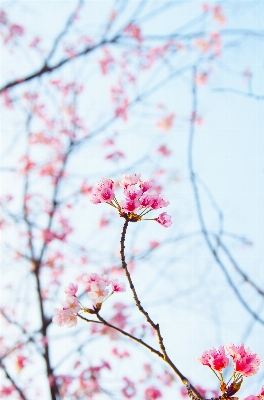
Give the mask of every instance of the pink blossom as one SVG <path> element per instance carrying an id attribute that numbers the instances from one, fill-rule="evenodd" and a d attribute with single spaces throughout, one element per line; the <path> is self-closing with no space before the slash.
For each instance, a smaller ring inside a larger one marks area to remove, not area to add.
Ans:
<path id="1" fill-rule="evenodd" d="M 131 380 L 126 377 L 123 378 L 126 383 L 126 385 L 122 390 L 123 395 L 127 398 L 129 399 L 135 396 L 136 392 L 135 384 Z"/>
<path id="2" fill-rule="evenodd" d="M 258 395 L 258 396 L 260 400 L 264 400 L 264 384 L 261 389 L 259 394 Z"/>
<path id="3" fill-rule="evenodd" d="M 153 202 L 153 195 L 148 195 L 146 192 L 140 199 L 140 205 L 143 207 L 151 207 L 151 206 Z"/>
<path id="4" fill-rule="evenodd" d="M 76 284 L 71 283 L 67 286 L 69 287 L 65 287 L 64 291 L 67 295 L 76 296 L 76 292 L 78 291 L 78 285 Z"/>
<path id="5" fill-rule="evenodd" d="M 102 71 L 102 72 L 105 76 L 109 71 L 110 67 L 114 64 L 114 59 L 110 53 L 107 49 L 104 49 L 104 58 L 98 61 L 101 67 Z"/>
<path id="6" fill-rule="evenodd" d="M 143 193 L 142 190 L 137 188 L 136 185 L 129 185 L 124 189 L 124 193 L 127 199 L 128 198 L 130 200 L 134 200 L 139 198 Z"/>
<path id="7" fill-rule="evenodd" d="M 256 354 L 251 352 L 249 348 L 245 348 L 243 343 L 238 346 L 237 347 L 230 343 L 226 345 L 226 348 L 228 352 L 233 359 L 233 364 L 235 372 L 238 372 L 242 375 L 246 377 L 256 374 L 259 368 L 261 361 L 260 357 Z"/>
<path id="8" fill-rule="evenodd" d="M 23 27 L 19 25 L 14 24 L 10 26 L 10 36 L 16 36 L 14 35 L 20 36 L 24 34 L 24 29 Z"/>
<path id="9" fill-rule="evenodd" d="M 129 185 L 133 185 L 137 184 L 140 179 L 141 174 L 137 174 L 133 173 L 135 174 L 129 175 L 124 174 L 122 175 L 122 179 L 119 183 L 121 187 L 125 188 Z"/>
<path id="10" fill-rule="evenodd" d="M 126 358 L 124 357 L 128 357 L 130 356 L 129 352 L 125 351 L 122 352 L 117 349 L 118 348 L 113 348 L 112 350 L 112 354 L 116 356 L 121 359 Z"/>
<path id="11" fill-rule="evenodd" d="M 92 282 L 90 286 L 90 290 L 88 293 L 88 295 L 91 299 L 96 300 L 97 303 L 102 303 L 102 302 L 107 296 L 109 292 L 110 291 L 106 289 L 105 290 L 106 286 L 105 282 L 101 281 L 97 282 Z"/>
<path id="12" fill-rule="evenodd" d="M 140 43 L 144 40 L 143 39 L 140 27 L 132 23 L 130 23 L 124 30 L 125 33 L 132 38 L 136 40 Z"/>
<path id="13" fill-rule="evenodd" d="M 151 206 L 152 209 L 157 209 L 161 208 L 166 207 L 171 203 L 167 201 L 162 197 L 159 196 L 161 195 L 155 195 L 154 197 L 153 195 L 153 200 Z"/>
<path id="14" fill-rule="evenodd" d="M 243 400 L 259 400 L 259 397 L 254 395 L 251 395 L 247 397 Z"/>
<path id="15" fill-rule="evenodd" d="M 123 200 L 119 203 L 121 207 L 122 211 L 127 212 L 135 212 L 140 205 L 140 201 L 136 199 L 137 200 Z"/>
<path id="16" fill-rule="evenodd" d="M 52 320 L 54 323 L 61 327 L 65 325 L 70 328 L 77 325 L 77 317 L 70 311 L 72 310 L 63 310 L 55 308 L 54 310 L 55 314 L 55 315 Z"/>
<path id="17" fill-rule="evenodd" d="M 157 148 L 157 152 L 161 154 L 165 157 L 169 156 L 172 153 L 171 150 L 170 151 L 166 145 L 161 145 L 161 146 Z"/>
<path id="18" fill-rule="evenodd" d="M 5 395 L 6 397 L 10 395 L 14 392 L 16 391 L 15 387 L 11 385 L 9 386 L 7 386 L 3 385 L 0 391 L 0 395 L 4 396 L 2 397 L 3 399 Z"/>
<path id="19" fill-rule="evenodd" d="M 98 192 L 95 192 L 89 195 L 89 197 L 90 202 L 92 202 L 94 204 L 98 204 L 102 202 L 99 197 L 98 194 Z"/>
<path id="20" fill-rule="evenodd" d="M 165 212 L 162 213 L 158 216 L 159 217 L 154 219 L 160 224 L 165 227 L 168 227 L 172 225 L 171 216 L 169 215 Z"/>
<path id="21" fill-rule="evenodd" d="M 214 348 L 211 350 L 207 350 L 203 353 L 201 358 L 197 358 L 198 361 L 202 364 L 208 366 L 214 370 L 219 372 L 223 372 L 221 371 L 228 366 L 229 362 L 228 358 L 227 358 L 225 353 L 224 346 L 220 346 L 219 351 Z"/>
<path id="22" fill-rule="evenodd" d="M 25 367 L 26 363 L 28 360 L 25 356 L 21 355 L 18 355 L 16 361 L 16 367 L 19 372 Z"/>
<path id="23" fill-rule="evenodd" d="M 173 114 L 169 114 L 169 115 L 158 121 L 156 125 L 160 130 L 166 132 L 170 130 L 173 124 L 173 122 L 175 115 Z"/>
<path id="24" fill-rule="evenodd" d="M 66 297 L 66 300 L 62 302 L 63 308 L 63 309 L 71 312 L 72 313 L 78 313 L 81 307 L 80 306 L 77 298 L 73 296 L 68 294 Z"/>
<path id="25" fill-rule="evenodd" d="M 154 241 L 150 241 L 149 244 L 151 249 L 154 249 L 160 245 L 160 242 L 153 240 Z"/>
<path id="26" fill-rule="evenodd" d="M 123 158 L 125 158 L 125 156 L 123 152 L 119 151 L 113 151 L 115 152 L 108 154 L 109 155 L 105 156 L 105 159 L 115 161 L 117 161 Z"/>
<path id="27" fill-rule="evenodd" d="M 158 389 L 154 387 L 150 387 L 145 390 L 145 399 L 148 400 L 155 400 L 163 396 L 162 395 L 162 394 L 159 389 Z"/>
<path id="28" fill-rule="evenodd" d="M 110 202 L 114 199 L 115 195 L 112 180 L 108 178 L 103 178 L 102 181 L 94 186 L 92 194 L 89 196 L 89 200 L 94 204 L 98 204 L 104 202 Z"/>
<path id="29" fill-rule="evenodd" d="M 152 186 L 152 182 L 149 182 L 139 181 L 139 185 L 143 193 L 144 193 L 149 190 Z"/>
<path id="30" fill-rule="evenodd" d="M 98 192 L 98 196 L 102 203 L 103 202 L 110 202 L 114 199 L 115 195 L 114 190 L 108 187 L 103 187 L 99 193 Z"/>
<path id="31" fill-rule="evenodd" d="M 89 291 L 90 290 L 90 286 L 92 282 L 99 282 L 100 279 L 97 273 L 91 273 L 90 275 L 88 274 L 83 276 L 82 280 L 86 289 Z"/>
<path id="32" fill-rule="evenodd" d="M 112 287 L 113 293 L 116 292 L 114 293 L 121 292 L 125 292 L 126 290 L 125 283 L 119 282 L 118 279 L 116 279 L 112 281 Z"/>
<path id="33" fill-rule="evenodd" d="M 42 232 L 42 236 L 45 243 L 47 244 L 51 242 L 52 241 L 57 238 L 57 236 L 55 232 L 53 232 L 49 229 L 44 229 Z"/>

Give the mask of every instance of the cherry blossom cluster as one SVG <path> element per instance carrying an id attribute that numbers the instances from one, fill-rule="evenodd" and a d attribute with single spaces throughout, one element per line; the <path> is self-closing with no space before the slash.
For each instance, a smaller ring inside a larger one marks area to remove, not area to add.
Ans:
<path id="1" fill-rule="evenodd" d="M 103 302 L 109 295 L 109 289 L 107 288 L 111 283 L 112 287 L 112 290 L 110 294 L 126 291 L 125 284 L 120 282 L 117 279 L 110 281 L 106 275 L 101 277 L 95 273 L 91 273 L 93 274 L 83 276 L 83 282 L 87 293 L 90 299 L 94 300 L 95 304 L 99 304 Z"/>
<path id="2" fill-rule="evenodd" d="M 220 388 L 223 393 L 227 393 L 230 397 L 239 390 L 243 380 L 243 377 L 248 377 L 257 373 L 261 362 L 259 355 L 252 353 L 249 348 L 245 348 L 244 343 L 237 346 L 229 343 L 225 346 L 220 346 L 219 350 L 213 349 L 204 351 L 201 357 L 197 357 L 198 362 L 209 367 L 214 373 L 220 381 Z M 228 383 L 233 379 L 232 383 L 228 387 L 224 380 L 222 372 L 229 364 L 229 360 L 227 356 L 226 351 L 231 358 L 232 358 L 234 371 Z M 259 399 L 264 400 L 263 397 L 250 396 L 247 400 L 255 400 Z M 259 396 L 263 396 L 264 390 L 262 390 Z"/>
<path id="3" fill-rule="evenodd" d="M 142 218 L 148 213 L 153 210 L 156 210 L 168 206 L 170 203 L 163 198 L 160 194 L 155 194 L 151 193 L 151 190 L 153 183 L 149 181 L 142 181 L 140 174 L 125 175 L 124 174 L 119 184 L 123 189 L 125 199 L 118 202 L 115 195 L 114 188 L 114 182 L 108 178 L 103 178 L 102 181 L 94 186 L 92 194 L 90 196 L 90 200 L 93 204 L 106 203 L 117 209 L 121 217 L 127 218 L 132 222 L 142 221 L 142 219 L 155 220 L 164 227 L 168 227 L 172 225 L 171 217 L 165 212 L 161 213 L 157 218 Z"/>
<path id="4" fill-rule="evenodd" d="M 125 283 L 120 282 L 116 279 L 110 280 L 105 276 L 100 276 L 94 272 L 93 274 L 83 276 L 83 284 L 88 295 L 93 301 L 93 308 L 91 309 L 82 306 L 77 297 L 76 294 L 78 290 L 78 285 L 71 283 L 65 288 L 66 298 L 62 303 L 63 309 L 54 308 L 55 315 L 53 318 L 54 323 L 61 327 L 63 326 L 72 327 L 77 325 L 77 316 L 80 311 L 94 314 L 98 313 L 101 308 L 103 302 L 113 294 L 126 291 Z M 107 287 L 111 285 L 111 291 Z"/>

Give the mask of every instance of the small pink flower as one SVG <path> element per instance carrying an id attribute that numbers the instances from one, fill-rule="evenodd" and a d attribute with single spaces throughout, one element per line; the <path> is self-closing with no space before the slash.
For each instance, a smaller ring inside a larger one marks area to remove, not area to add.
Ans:
<path id="1" fill-rule="evenodd" d="M 153 195 L 148 195 L 146 192 L 140 199 L 140 203 L 141 207 L 151 207 L 151 206 L 153 202 Z"/>
<path id="2" fill-rule="evenodd" d="M 170 130 L 173 124 L 173 122 L 175 115 L 173 114 L 169 114 L 169 115 L 158 121 L 156 125 L 160 130 L 166 132 Z"/>
<path id="3" fill-rule="evenodd" d="M 151 206 L 153 209 L 157 209 L 161 208 L 166 207 L 171 203 L 167 201 L 164 201 L 166 200 L 162 197 L 159 196 L 161 195 L 155 195 L 154 197 L 153 195 L 153 200 Z"/>
<path id="4" fill-rule="evenodd" d="M 150 241 L 149 244 L 151 249 L 154 249 L 160 245 L 160 242 L 156 241 Z"/>
<path id="5" fill-rule="evenodd" d="M 139 189 L 134 185 L 129 185 L 124 189 L 124 193 L 127 199 L 128 198 L 130 200 L 134 200 L 139 198 L 142 194 L 143 193 L 141 189 Z"/>
<path id="6" fill-rule="evenodd" d="M 71 283 L 67 286 L 69 287 L 65 287 L 64 291 L 67 295 L 76 296 L 76 294 L 78 290 L 78 285 L 76 284 Z"/>
<path id="7" fill-rule="evenodd" d="M 86 289 L 87 290 L 89 291 L 90 290 L 90 286 L 92 282 L 99 282 L 100 278 L 99 278 L 98 274 L 94 273 L 89 274 L 91 275 L 88 274 L 83 276 L 82 280 Z"/>
<path id="8" fill-rule="evenodd" d="M 119 183 L 121 187 L 125 188 L 129 185 L 133 185 L 137 184 L 140 179 L 141 174 L 137 174 L 133 173 L 135 174 L 129 175 L 124 174 L 122 175 L 122 179 Z"/>
<path id="9" fill-rule="evenodd" d="M 214 370 L 219 372 L 223 372 L 221 371 L 228 366 L 229 362 L 228 358 L 227 358 L 225 353 L 224 346 L 220 346 L 219 351 L 214 348 L 212 350 L 208 350 L 203 353 L 201 358 L 197 358 L 198 361 L 202 364 L 208 366 Z"/>
<path id="10" fill-rule="evenodd" d="M 70 328 L 77 325 L 77 317 L 72 312 L 67 310 L 63 310 L 55 308 L 54 311 L 56 315 L 53 317 L 52 321 L 56 324 L 61 327 L 65 325 Z"/>
<path id="11" fill-rule="evenodd" d="M 254 395 L 251 395 L 247 397 L 243 400 L 259 400 L 259 397 Z"/>
<path id="12" fill-rule="evenodd" d="M 145 399 L 148 400 L 155 400 L 163 396 L 162 395 L 162 394 L 159 389 L 158 389 L 154 387 L 151 387 L 146 389 L 144 395 L 145 395 Z"/>
<path id="13" fill-rule="evenodd" d="M 100 199 L 98 194 L 100 193 L 98 192 L 93 192 L 93 193 L 89 195 L 89 199 L 91 203 L 92 202 L 94 204 L 98 204 L 102 202 Z"/>
<path id="14" fill-rule="evenodd" d="M 156 218 L 155 219 L 158 223 L 165 227 L 170 227 L 172 225 L 171 216 L 169 215 L 165 212 L 162 213 Z"/>
<path id="15" fill-rule="evenodd" d="M 118 292 L 125 292 L 126 290 L 125 283 L 119 282 L 118 279 L 116 279 L 112 281 L 112 288 L 113 292 L 117 293 Z"/>
<path id="16" fill-rule="evenodd" d="M 90 290 L 88 293 L 88 295 L 91 299 L 96 300 L 97 303 L 102 303 L 103 301 L 107 296 L 109 292 L 110 291 L 106 289 L 105 290 L 106 286 L 105 282 L 101 281 L 97 282 L 92 282 L 90 286 Z"/>
<path id="17" fill-rule="evenodd" d="M 149 182 L 139 181 L 139 185 L 143 193 L 147 192 L 152 186 L 153 185 L 152 182 Z"/>
<path id="18" fill-rule="evenodd" d="M 165 157 L 169 156 L 172 153 L 171 150 L 170 151 L 166 145 L 161 145 L 158 149 L 157 147 L 157 152 L 161 154 Z"/>
<path id="19" fill-rule="evenodd" d="M 56 324 L 61 327 L 62 326 L 64 326 L 64 311 L 60 309 L 56 308 L 54 308 L 55 315 L 52 319 L 52 321 Z"/>
<path id="20" fill-rule="evenodd" d="M 137 200 L 123 200 L 119 203 L 121 207 L 122 211 L 127 212 L 135 212 L 138 208 L 140 205 L 140 201 L 136 199 Z"/>
<path id="21" fill-rule="evenodd" d="M 258 396 L 260 400 L 264 400 L 264 385 L 263 385 L 259 394 L 258 395 Z"/>
<path id="22" fill-rule="evenodd" d="M 114 199 L 115 195 L 114 190 L 107 187 L 103 187 L 105 188 L 102 188 L 98 195 L 98 196 L 102 203 L 103 202 L 110 202 Z"/>
<path id="23" fill-rule="evenodd" d="M 122 390 L 123 395 L 127 398 L 130 399 L 135 396 L 136 392 L 135 384 L 129 379 L 126 377 L 123 378 L 123 379 L 126 383 L 126 385 Z"/>
<path id="24" fill-rule="evenodd" d="M 104 202 L 110 202 L 114 199 L 115 195 L 114 192 L 113 183 L 111 179 L 107 178 L 103 178 L 102 181 L 94 186 L 92 194 L 89 196 L 89 200 L 94 204 L 98 204 Z"/>
<path id="25" fill-rule="evenodd" d="M 73 313 L 78 313 L 81 307 L 80 306 L 77 298 L 73 296 L 68 294 L 66 297 L 66 300 L 62 302 L 63 308 L 64 310 L 71 311 Z"/>
<path id="26" fill-rule="evenodd" d="M 113 181 L 109 178 L 102 178 L 102 180 L 98 185 L 101 189 L 104 188 L 114 189 L 113 188 Z"/>
<path id="27" fill-rule="evenodd" d="M 245 348 L 243 343 L 238 346 L 237 347 L 230 343 L 226 345 L 226 348 L 228 352 L 233 359 L 233 364 L 235 372 L 238 372 L 242 375 L 246 377 L 256 374 L 259 368 L 261 361 L 260 357 L 256 354 L 251 352 L 249 348 Z"/>

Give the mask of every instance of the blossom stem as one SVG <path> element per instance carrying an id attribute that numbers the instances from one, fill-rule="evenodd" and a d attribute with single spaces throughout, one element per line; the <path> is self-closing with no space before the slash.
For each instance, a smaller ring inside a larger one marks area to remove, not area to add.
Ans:
<path id="1" fill-rule="evenodd" d="M 120 210 L 120 206 L 115 196 L 113 200 L 116 204 L 119 211 Z"/>
<path id="2" fill-rule="evenodd" d="M 118 209 L 117 205 L 116 207 L 112 202 L 106 202 L 106 203 L 115 208 Z"/>
<path id="3" fill-rule="evenodd" d="M 145 214 L 148 212 L 149 212 L 153 209 L 149 208 L 151 209 L 149 210 L 146 212 L 146 211 L 148 208 L 144 209 L 139 215 L 139 216 L 143 216 L 145 212 Z"/>
<path id="4" fill-rule="evenodd" d="M 210 368 L 215 375 L 216 375 L 217 379 L 221 382 L 221 380 L 215 371 L 210 367 Z"/>
<path id="5" fill-rule="evenodd" d="M 142 214 L 139 215 L 143 216 L 150 212 L 151 210 L 152 212 L 152 207 L 151 209 L 147 211 Z"/>
<path id="6" fill-rule="evenodd" d="M 103 300 L 101 304 L 103 304 L 103 302 L 104 302 L 112 295 L 113 295 L 114 292 L 111 292 L 109 296 L 108 296 Z"/>

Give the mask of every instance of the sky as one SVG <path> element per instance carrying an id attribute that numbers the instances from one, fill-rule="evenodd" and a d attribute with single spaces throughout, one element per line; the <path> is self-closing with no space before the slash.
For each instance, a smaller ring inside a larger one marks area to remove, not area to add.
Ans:
<path id="1" fill-rule="evenodd" d="M 210 230 L 217 230 L 219 222 L 215 204 L 223 211 L 225 232 L 246 237 L 253 245 L 246 246 L 230 237 L 226 239 L 241 267 L 263 288 L 264 282 L 263 268 L 264 260 L 264 183 L 264 137 L 263 133 L 264 121 L 263 102 L 264 90 L 263 67 L 263 41 L 255 36 L 245 35 L 241 37 L 226 31 L 234 29 L 263 30 L 264 5 L 261 1 L 222 1 L 228 23 L 222 29 L 229 41 L 229 46 L 223 50 L 223 56 L 213 63 L 205 59 L 199 65 L 200 71 L 210 71 L 208 85 L 197 85 L 198 113 L 203 123 L 195 125 L 193 156 L 194 168 L 199 178 L 204 217 Z M 145 180 L 154 171 L 163 169 L 168 172 L 157 177 L 163 183 L 165 196 L 171 203 L 167 211 L 174 217 L 171 232 L 163 231 L 151 221 L 145 226 L 131 226 L 128 239 L 128 251 L 138 252 L 146 248 L 150 240 L 164 240 L 199 230 L 199 226 L 188 166 L 189 118 L 192 109 L 191 82 L 193 77 L 190 69 L 132 107 L 128 122 L 119 121 L 96 136 L 92 144 L 82 146 L 69 164 L 70 182 L 63 190 L 65 195 L 75 188 L 78 180 L 88 178 L 92 184 L 107 176 L 118 180 L 124 172 L 141 172 Z M 158 319 L 171 357 L 196 383 L 205 384 L 213 382 L 210 372 L 199 366 L 194 358 L 205 350 L 229 342 L 239 343 L 246 338 L 246 345 L 263 356 L 263 327 L 255 322 L 239 304 L 218 267 L 214 264 L 201 236 L 193 239 L 163 246 L 147 259 L 141 261 L 135 272 L 135 282 L 138 286 L 140 295 L 154 317 Z M 43 48 L 50 48 L 52 41 L 61 30 L 75 2 L 49 1 L 23 1 L 17 2 L 2 2 L 12 16 L 27 28 L 21 47 L 2 49 L 1 83 L 36 70 L 43 60 L 40 55 L 26 49 L 31 36 L 43 37 Z M 113 114 L 108 88 L 115 83 L 117 76 L 115 71 L 105 77 L 100 74 L 98 62 L 103 53 L 97 51 L 89 58 L 82 58 L 63 70 L 53 73 L 54 78 L 74 79 L 87 85 L 79 102 L 80 114 L 91 132 Z M 74 243 L 89 244 L 91 263 L 89 272 L 100 263 L 105 267 L 116 261 L 121 222 L 113 222 L 111 235 L 98 230 L 98 218 L 108 210 L 105 205 L 100 208 L 88 203 L 87 199 L 76 204 L 73 213 L 75 228 Z M 1 109 L 1 155 L 2 168 L 1 193 L 15 193 L 20 197 L 21 187 L 8 169 L 17 167 L 17 162 L 25 148 L 25 114 L 22 106 L 15 119 L 11 110 Z M 199 20 L 201 1 L 181 1 L 174 9 L 144 23 L 144 35 L 162 35 L 183 25 L 182 33 L 191 32 L 186 22 L 198 18 L 197 24 L 190 28 L 204 29 L 209 26 Z M 152 72 L 136 69 L 136 58 L 131 57 L 128 68 L 138 74 L 137 87 L 127 88 L 132 99 L 145 89 L 151 89 L 172 71 L 199 58 L 199 54 L 183 52 L 168 65 L 161 63 Z M 83 13 L 77 26 L 67 38 L 70 43 L 81 31 L 94 38 L 99 37 L 112 6 L 112 1 L 86 1 Z M 127 157 L 115 163 L 104 161 L 108 150 L 102 146 L 106 137 L 115 137 L 119 148 Z M 254 309 L 263 313 L 264 303 L 237 277 L 231 267 L 231 274 Z M 52 348 L 55 361 L 73 341 L 63 334 L 68 332 L 52 326 L 52 333 L 60 338 Z M 166 104 L 167 113 L 175 113 L 175 121 L 171 130 L 165 133 L 158 130 L 157 123 L 163 116 L 163 109 L 153 106 L 160 103 Z M 134 349 L 138 356 L 123 366 L 124 371 L 133 375 L 144 358 L 138 349 Z M 243 395 L 257 392 L 264 375 L 263 368 L 258 378 L 246 383 Z M 90 359 L 98 359 L 109 352 L 109 343 L 104 339 L 92 354 Z M 8 252 L 2 251 L 4 281 L 12 279 L 13 270 L 9 269 Z M 173 153 L 167 158 L 157 155 L 156 148 L 165 142 Z M 132 2 L 118 23 L 124 25 L 137 2 Z M 45 81 L 31 83 L 32 90 L 40 90 L 45 97 Z M 252 72 L 251 87 L 242 74 L 249 66 Z M 67 268 L 66 282 L 76 274 L 73 268 Z M 65 246 L 64 251 L 74 257 L 74 246 Z M 3 242 L 12 242 L 12 231 L 3 236 Z M 35 188 L 48 188 L 48 184 L 36 180 Z M 38 149 L 33 157 L 43 159 L 47 156 Z M 19 98 L 24 93 L 22 86 L 13 92 Z M 51 61 L 55 62 L 62 56 L 61 48 Z M 61 300 L 63 285 L 57 295 L 58 305 Z M 117 58 L 121 48 L 113 48 L 113 53 Z M 132 299 L 127 292 L 124 297 L 130 305 Z M 66 363 L 60 368 L 63 373 L 70 365 Z M 79 337 L 84 337 L 88 333 L 82 330 Z M 175 300 L 170 299 L 175 290 Z M 263 96 L 258 101 L 254 96 Z M 130 170 L 134 163 L 136 169 Z"/>

